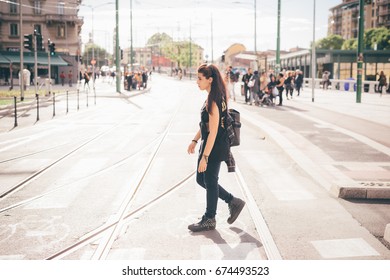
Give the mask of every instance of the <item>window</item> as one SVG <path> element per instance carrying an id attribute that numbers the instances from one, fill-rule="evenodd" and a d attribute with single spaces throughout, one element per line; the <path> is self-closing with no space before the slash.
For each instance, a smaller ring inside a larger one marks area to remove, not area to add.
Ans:
<path id="1" fill-rule="evenodd" d="M 58 2 L 58 14 L 60 15 L 64 15 L 65 13 L 64 14 L 64 9 L 65 3 L 61 0 Z"/>
<path id="2" fill-rule="evenodd" d="M 19 35 L 18 28 L 18 24 L 14 23 L 11 23 L 10 26 L 10 36 L 17 36 Z"/>
<path id="3" fill-rule="evenodd" d="M 57 37 L 64 38 L 65 38 L 65 26 L 63 25 L 58 25 L 57 32 Z"/>
<path id="4" fill-rule="evenodd" d="M 10 14 L 17 14 L 18 12 L 16 1 L 17 0 L 10 0 L 10 7 L 9 5 L 10 9 Z"/>
<path id="5" fill-rule="evenodd" d="M 34 25 L 34 30 L 38 31 L 37 32 L 37 34 L 42 34 L 42 32 L 41 25 Z"/>
<path id="6" fill-rule="evenodd" d="M 34 14 L 36 15 L 40 15 L 42 12 L 41 1 L 34 1 Z"/>

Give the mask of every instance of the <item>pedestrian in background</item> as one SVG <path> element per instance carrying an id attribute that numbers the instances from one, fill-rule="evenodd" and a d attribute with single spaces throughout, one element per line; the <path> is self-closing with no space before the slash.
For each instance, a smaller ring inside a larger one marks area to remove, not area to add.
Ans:
<path id="1" fill-rule="evenodd" d="M 218 184 L 220 166 L 222 161 L 227 161 L 230 153 L 230 147 L 225 128 L 222 127 L 223 121 L 227 116 L 227 93 L 224 81 L 217 67 L 211 64 L 202 64 L 198 69 L 198 76 L 197 83 L 200 90 L 207 90 L 208 96 L 201 109 L 201 116 L 200 128 L 189 145 L 187 150 L 189 154 L 195 153 L 196 144 L 200 141 L 199 157 L 197 163 L 197 174 L 196 179 L 198 184 L 206 189 L 206 211 L 199 222 L 188 226 L 188 229 L 194 232 L 212 230 L 216 228 L 216 216 L 218 197 L 228 204 L 230 215 L 227 221 L 230 225 L 235 221 L 246 203 L 242 200 L 235 197 Z"/>
<path id="2" fill-rule="evenodd" d="M 387 88 L 386 87 L 386 76 L 383 71 L 381 71 L 378 79 L 379 85 L 378 84 L 378 89 L 379 93 L 383 94 L 382 93 L 383 87 Z"/>
<path id="3" fill-rule="evenodd" d="M 278 75 L 278 79 L 276 81 L 276 87 L 278 91 L 279 101 L 278 106 L 282 106 L 283 104 L 283 99 L 284 83 L 284 75 L 285 74 L 281 73 Z"/>
<path id="4" fill-rule="evenodd" d="M 69 70 L 68 75 L 69 82 L 68 80 L 69 84 L 69 87 L 72 87 L 72 84 L 73 74 L 71 70 Z"/>
<path id="5" fill-rule="evenodd" d="M 303 76 L 302 71 L 298 70 L 297 71 L 294 82 L 295 86 L 295 88 L 297 91 L 297 96 L 301 95 L 300 94 L 300 91 L 302 87 L 303 81 Z"/>
<path id="6" fill-rule="evenodd" d="M 234 73 L 232 69 L 232 66 L 228 66 L 228 67 L 225 74 L 225 79 L 226 83 L 228 86 L 229 97 L 232 98 L 233 98 L 234 101 L 236 101 L 235 90 L 235 84 L 237 76 Z"/>
<path id="7" fill-rule="evenodd" d="M 85 72 L 84 75 L 84 90 L 87 84 L 88 88 L 89 89 L 90 89 L 89 84 L 90 77 L 89 76 L 87 72 Z"/>
<path id="8" fill-rule="evenodd" d="M 284 81 L 285 89 L 286 93 L 286 97 L 289 101 L 289 92 L 292 99 L 293 95 L 293 80 L 292 73 L 290 70 L 287 74 L 287 76 Z"/>
<path id="9" fill-rule="evenodd" d="M 251 68 L 248 68 L 248 72 L 242 77 L 242 81 L 244 84 L 244 88 L 245 102 L 246 104 L 250 102 L 250 98 L 251 94 L 250 89 L 248 85 L 249 82 L 253 75 L 252 70 Z"/>
<path id="10" fill-rule="evenodd" d="M 325 90 L 327 90 L 330 83 L 329 76 L 330 78 L 330 73 L 327 71 L 326 70 L 323 74 L 322 79 L 322 83 L 324 91 Z"/>
<path id="11" fill-rule="evenodd" d="M 256 69 L 256 71 L 254 71 L 254 76 L 253 74 L 252 80 L 254 80 L 254 85 L 251 89 L 251 94 L 250 105 L 252 105 L 254 100 L 255 105 L 259 105 L 259 101 L 260 87 L 260 80 L 259 73 Z"/>
<path id="12" fill-rule="evenodd" d="M 60 75 L 61 82 L 62 86 L 64 86 L 65 80 L 65 74 L 63 70 Z"/>

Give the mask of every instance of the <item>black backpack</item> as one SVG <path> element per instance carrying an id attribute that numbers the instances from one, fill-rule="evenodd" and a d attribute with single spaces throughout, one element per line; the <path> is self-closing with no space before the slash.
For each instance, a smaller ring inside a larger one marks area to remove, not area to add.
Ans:
<path id="1" fill-rule="evenodd" d="M 240 117 L 240 113 L 236 110 L 232 109 L 228 109 L 227 116 L 225 125 L 230 144 L 231 147 L 240 145 L 240 130 L 241 126 Z"/>

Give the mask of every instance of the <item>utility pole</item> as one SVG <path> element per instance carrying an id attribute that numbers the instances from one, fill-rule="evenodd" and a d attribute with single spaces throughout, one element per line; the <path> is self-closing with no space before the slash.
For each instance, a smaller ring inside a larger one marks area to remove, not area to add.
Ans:
<path id="1" fill-rule="evenodd" d="M 133 31 L 132 26 L 133 28 L 132 15 L 132 0 L 130 0 L 130 57 L 131 71 L 133 71 Z"/>
<path id="2" fill-rule="evenodd" d="M 278 0 L 278 6 L 277 23 L 277 44 L 276 57 L 275 74 L 277 76 L 280 71 L 280 24 L 281 6 L 281 0 Z"/>
<path id="3" fill-rule="evenodd" d="M 213 17 L 211 12 L 211 63 L 214 63 L 213 46 Z"/>
<path id="4" fill-rule="evenodd" d="M 121 91 L 121 84 L 120 86 L 121 80 L 121 74 L 120 63 L 119 36 L 119 0 L 116 0 L 116 47 L 115 45 L 116 51 L 116 90 L 119 94 Z"/>
<path id="5" fill-rule="evenodd" d="M 23 23 L 22 4 L 22 0 L 20 0 L 19 3 L 19 9 L 20 17 L 19 21 L 20 29 L 19 27 L 20 35 L 20 80 L 20 85 L 21 95 L 20 100 L 23 101 L 24 99 L 24 88 L 25 84 L 24 77 L 24 52 L 24 37 L 22 37 L 24 33 L 23 32 Z"/>
<path id="6" fill-rule="evenodd" d="M 313 35 L 312 48 L 312 52 L 311 57 L 312 55 L 311 67 L 312 85 L 312 102 L 314 102 L 314 94 L 315 84 L 316 66 L 316 60 L 315 41 L 315 16 L 316 4 L 316 0 L 314 0 L 313 7 Z"/>
<path id="7" fill-rule="evenodd" d="M 356 99 L 356 103 L 361 103 L 362 83 L 363 61 L 363 48 L 364 40 L 363 42 L 364 30 L 364 2 L 365 1 L 361 0 L 359 2 L 359 15 L 358 40 L 357 61 L 357 86 Z"/>
<path id="8" fill-rule="evenodd" d="M 34 81 L 35 91 L 35 95 L 38 96 L 38 75 L 37 58 L 37 40 L 38 34 L 36 30 L 34 30 L 33 40 L 34 50 Z"/>
<path id="9" fill-rule="evenodd" d="M 191 72 L 192 64 L 192 45 L 191 38 L 192 40 L 191 35 L 191 20 L 190 23 L 190 33 L 189 42 L 190 40 L 189 45 L 189 77 L 191 81 L 192 76 Z"/>
<path id="10" fill-rule="evenodd" d="M 48 55 L 48 70 L 49 86 L 49 96 L 51 93 L 51 42 L 49 38 L 48 40 L 48 47 L 47 51 Z"/>

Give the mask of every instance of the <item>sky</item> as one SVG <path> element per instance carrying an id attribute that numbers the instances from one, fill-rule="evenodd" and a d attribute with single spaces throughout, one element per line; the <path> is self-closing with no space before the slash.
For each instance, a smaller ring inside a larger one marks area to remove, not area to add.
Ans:
<path id="1" fill-rule="evenodd" d="M 277 24 L 277 0 L 160 0 L 119 0 L 119 22 L 120 48 L 126 48 L 130 47 L 130 1 L 132 2 L 133 47 L 143 47 L 153 34 L 165 32 L 175 40 L 189 40 L 190 36 L 192 41 L 204 48 L 204 53 L 210 61 L 212 56 L 216 59 L 221 56 L 228 47 L 235 43 L 242 43 L 248 51 L 262 51 L 270 49 L 276 50 Z M 281 27 L 280 38 L 281 50 L 288 50 L 295 47 L 309 48 L 313 37 L 313 6 L 316 2 L 315 23 L 315 36 L 316 40 L 327 36 L 328 17 L 330 8 L 342 3 L 342 0 L 281 0 Z M 83 0 L 78 15 L 84 18 L 84 24 L 82 28 L 82 43 L 88 42 L 93 20 L 94 42 L 112 53 L 113 38 L 115 23 L 115 0 Z M 256 15 L 256 44 L 255 41 L 255 13 Z"/>

